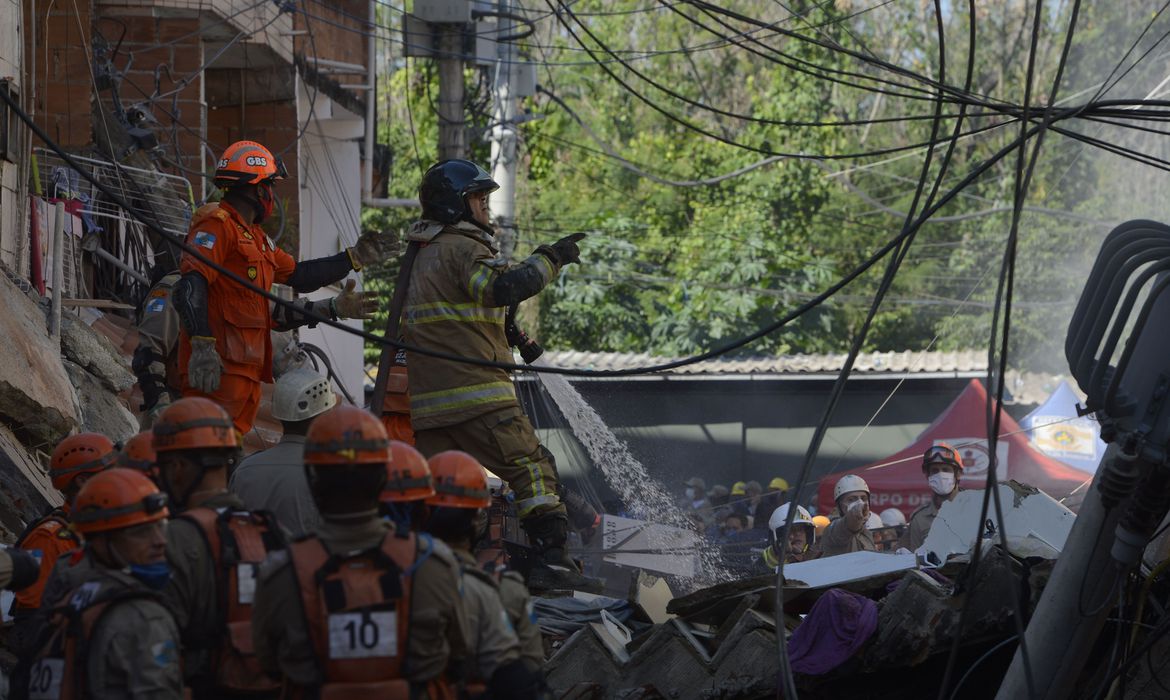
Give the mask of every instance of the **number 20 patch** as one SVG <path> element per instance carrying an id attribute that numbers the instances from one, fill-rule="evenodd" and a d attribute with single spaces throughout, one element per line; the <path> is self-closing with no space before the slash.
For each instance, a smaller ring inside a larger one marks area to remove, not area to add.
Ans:
<path id="1" fill-rule="evenodd" d="M 359 659 L 397 656 L 397 613 L 393 611 L 331 614 L 328 618 L 329 634 L 329 654 L 331 659 Z"/>

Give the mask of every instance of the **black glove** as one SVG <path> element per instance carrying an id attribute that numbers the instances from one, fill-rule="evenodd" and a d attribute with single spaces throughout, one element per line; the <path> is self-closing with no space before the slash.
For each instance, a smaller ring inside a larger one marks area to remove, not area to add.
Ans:
<path id="1" fill-rule="evenodd" d="M 23 550 L 9 547 L 6 551 L 12 562 L 12 578 L 7 586 L 7 590 L 18 591 L 33 584 L 38 580 L 40 573 L 40 562 L 31 554 Z"/>
<path id="2" fill-rule="evenodd" d="M 526 364 L 531 364 L 543 354 L 543 348 L 518 326 L 515 319 L 517 311 L 517 305 L 513 305 L 507 308 L 505 319 L 505 334 L 509 346 L 517 348 Z"/>
<path id="3" fill-rule="evenodd" d="M 560 267 L 572 263 L 579 263 L 580 250 L 576 243 L 581 240 L 587 235 L 583 232 L 578 232 L 565 237 L 549 245 L 543 245 L 537 248 L 537 252 L 544 254 L 553 262 Z"/>

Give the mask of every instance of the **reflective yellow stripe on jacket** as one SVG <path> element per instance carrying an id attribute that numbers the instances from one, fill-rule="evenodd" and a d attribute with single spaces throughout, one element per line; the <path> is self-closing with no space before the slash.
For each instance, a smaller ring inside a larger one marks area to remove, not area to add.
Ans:
<path id="1" fill-rule="evenodd" d="M 460 387 L 420 394 L 411 394 L 411 416 L 415 418 L 473 407 L 486 406 L 492 404 L 512 405 L 517 401 L 513 385 L 510 381 L 502 381 Z"/>
<path id="2" fill-rule="evenodd" d="M 503 324 L 505 316 L 505 309 L 498 307 L 487 307 L 474 303 L 462 303 L 434 302 L 408 306 L 406 310 L 407 322 L 413 324 L 423 324 L 444 321 Z"/>

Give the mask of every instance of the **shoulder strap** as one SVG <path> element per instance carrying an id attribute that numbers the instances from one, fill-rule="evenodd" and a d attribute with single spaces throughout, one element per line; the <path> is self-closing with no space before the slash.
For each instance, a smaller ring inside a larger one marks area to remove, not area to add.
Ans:
<path id="1" fill-rule="evenodd" d="M 54 521 L 60 523 L 62 527 L 68 529 L 70 524 L 62 508 L 54 508 L 44 515 L 30 523 L 26 527 L 19 536 L 13 546 L 18 548 L 22 546 L 24 542 L 31 533 L 43 524 Z"/>

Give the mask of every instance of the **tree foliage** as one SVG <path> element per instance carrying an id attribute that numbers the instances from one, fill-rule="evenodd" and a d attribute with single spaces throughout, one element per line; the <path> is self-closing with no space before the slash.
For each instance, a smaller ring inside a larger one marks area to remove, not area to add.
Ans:
<path id="1" fill-rule="evenodd" d="M 525 102 L 517 209 L 521 228 L 517 254 L 575 231 L 586 231 L 581 265 L 568 268 L 539 299 L 539 337 L 550 348 L 685 355 L 746 335 L 825 289 L 901 231 L 923 169 L 925 148 L 909 148 L 932 138 L 933 89 L 829 47 L 838 45 L 961 87 L 966 76 L 970 23 L 966 4 L 944 3 L 945 66 L 930 3 L 793 2 L 739 0 L 721 5 L 817 41 L 804 41 L 680 4 L 625 0 L 584 0 L 569 4 L 575 18 L 554 2 L 527 8 L 538 29 L 521 47 L 538 65 L 542 92 Z M 1009 225 L 1018 163 L 1014 154 L 988 169 L 922 227 L 866 341 L 869 350 L 966 349 L 986 346 Z M 1048 134 L 1035 170 L 1022 221 L 1014 294 L 1011 356 L 1021 368 L 1060 370 L 1067 316 L 1100 240 L 1127 193 L 1125 168 L 1058 134 Z M 397 58 L 382 87 L 390 98 L 378 136 L 394 152 L 389 196 L 413 196 L 422 170 L 436 159 L 436 81 L 429 60 Z M 971 92 L 988 100 L 1023 102 L 1033 3 L 989 0 L 976 4 L 976 40 Z M 744 349 L 743 354 L 842 352 L 860 326 L 885 265 L 884 261 L 819 309 Z M 1106 76 L 1125 51 L 1112 40 L 1142 20 L 1127 2 L 1084 8 L 1059 95 L 1077 94 Z M 971 106 L 960 125 L 954 103 L 943 105 L 937 136 L 987 129 L 960 138 L 940 182 L 938 198 L 1020 134 L 1018 123 L 981 105 Z M 1042 105 L 1049 99 L 1069 18 L 1065 4 L 1043 4 L 1032 103 Z M 487 70 L 468 67 L 466 76 L 471 158 L 488 161 Z M 415 211 L 366 211 L 364 224 L 402 232 Z M 938 147 L 926 175 L 927 193 L 940 173 L 945 147 Z M 1144 66 L 1128 74 L 1122 87 L 1143 85 L 1150 72 Z M 748 169 L 766 156 L 757 151 L 802 154 Z M 390 290 L 392 264 L 373 285 Z M 875 154 L 827 161 L 815 155 Z M 711 180 L 711 185 L 681 186 L 678 181 Z M 559 22 L 546 7 L 561 8 Z"/>

